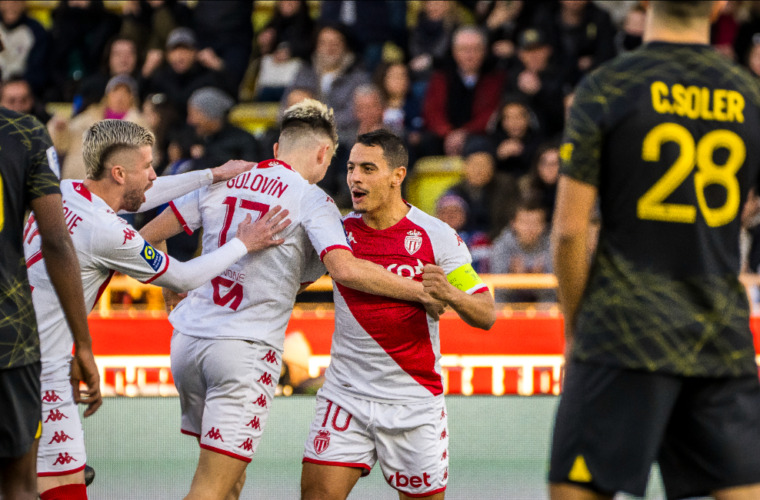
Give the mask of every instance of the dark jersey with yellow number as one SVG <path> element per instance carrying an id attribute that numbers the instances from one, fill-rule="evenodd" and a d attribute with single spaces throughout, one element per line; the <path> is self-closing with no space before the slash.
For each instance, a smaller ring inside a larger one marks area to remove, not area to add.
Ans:
<path id="1" fill-rule="evenodd" d="M 760 84 L 757 79 L 707 45 L 674 44 L 654 42 L 608 63 L 589 75 L 578 87 L 566 129 L 561 152 L 563 174 L 598 188 L 602 222 L 597 251 L 592 263 L 587 287 L 578 309 L 572 358 L 579 360 L 686 376 L 732 376 L 757 373 L 746 292 L 737 278 L 740 266 L 739 234 L 741 210 L 750 188 L 757 185 L 760 168 Z"/>
<path id="2" fill-rule="evenodd" d="M 38 361 L 40 357 L 39 343 L 30 287 L 27 277 L 23 249 L 23 231 L 24 215 L 32 199 L 51 194 L 60 194 L 57 176 L 50 169 L 48 156 L 54 157 L 52 143 L 45 127 L 37 119 L 0 107 L 0 369 L 22 366 Z"/>

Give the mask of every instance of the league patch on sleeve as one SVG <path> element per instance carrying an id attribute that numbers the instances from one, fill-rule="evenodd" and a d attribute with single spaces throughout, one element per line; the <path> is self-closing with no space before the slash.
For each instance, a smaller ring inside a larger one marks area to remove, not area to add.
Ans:
<path id="1" fill-rule="evenodd" d="M 448 282 L 458 289 L 467 293 L 473 293 L 483 288 L 487 288 L 486 286 L 477 273 L 470 264 L 464 264 L 447 275 Z"/>
<path id="2" fill-rule="evenodd" d="M 54 147 L 50 146 L 46 151 L 48 162 L 50 168 L 56 176 L 60 181 L 61 174 L 59 162 L 57 153 Z"/>
<path id="3" fill-rule="evenodd" d="M 161 252 L 158 251 L 147 242 L 144 242 L 144 245 L 142 249 L 140 254 L 143 259 L 147 262 L 154 271 L 158 272 L 161 268 L 164 258 Z"/>

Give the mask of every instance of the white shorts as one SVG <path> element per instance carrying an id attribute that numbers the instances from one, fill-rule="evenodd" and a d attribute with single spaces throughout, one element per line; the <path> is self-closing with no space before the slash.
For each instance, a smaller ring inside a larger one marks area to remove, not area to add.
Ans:
<path id="1" fill-rule="evenodd" d="M 181 432 L 200 438 L 200 447 L 248 462 L 252 459 L 266 424 L 281 370 L 281 353 L 268 346 L 247 340 L 198 338 L 182 334 L 175 330 L 171 343 L 171 365 L 174 381 L 179 393 L 182 413 Z"/>
<path id="2" fill-rule="evenodd" d="M 56 476 L 73 474 L 84 469 L 86 461 L 86 456 L 83 430 L 77 407 L 73 400 L 72 386 L 67 378 L 50 381 L 42 381 L 41 386 L 42 412 L 42 432 L 39 443 L 37 462 L 37 476 Z"/>
<path id="3" fill-rule="evenodd" d="M 448 447 L 449 440 L 445 402 L 441 396 L 431 404 L 387 404 L 344 395 L 327 397 L 317 394 L 316 415 L 311 425 L 309 436 L 306 441 L 303 461 L 320 465 L 364 468 L 363 475 L 367 475 L 377 460 L 387 482 L 394 488 L 410 496 L 427 496 L 444 491 L 447 485 L 449 456 Z"/>

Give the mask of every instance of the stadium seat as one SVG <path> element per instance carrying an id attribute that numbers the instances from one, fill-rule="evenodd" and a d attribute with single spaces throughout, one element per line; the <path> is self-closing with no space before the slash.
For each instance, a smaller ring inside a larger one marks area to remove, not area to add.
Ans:
<path id="1" fill-rule="evenodd" d="M 262 133 L 267 129 L 276 125 L 279 109 L 279 103 L 245 103 L 236 105 L 230 112 L 229 118 L 232 123 L 242 128 L 255 135 Z"/>
<path id="2" fill-rule="evenodd" d="M 407 196 L 410 203 L 429 214 L 434 214 L 436 201 L 448 188 L 461 181 L 463 160 L 459 157 L 437 156 L 422 158 L 415 163 L 408 181 Z"/>

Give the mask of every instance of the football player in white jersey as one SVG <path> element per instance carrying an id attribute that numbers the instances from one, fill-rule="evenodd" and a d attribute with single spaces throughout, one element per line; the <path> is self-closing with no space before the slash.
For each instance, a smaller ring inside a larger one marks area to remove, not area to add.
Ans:
<path id="1" fill-rule="evenodd" d="M 344 500 L 360 477 L 368 474 L 375 463 L 379 462 L 386 481 L 397 490 L 400 499 L 425 497 L 443 500 L 448 477 L 448 430 L 441 374 L 438 322 L 417 304 L 375 296 L 349 289 L 339 282 L 334 287 L 335 309 L 335 328 L 331 349 L 331 362 L 325 375 L 325 383 L 317 395 L 316 412 L 305 447 L 302 475 L 302 500 Z M 450 226 L 404 202 L 400 188 L 406 174 L 408 155 L 401 139 L 386 130 L 377 130 L 359 136 L 350 154 L 347 178 L 355 211 L 344 218 L 344 225 L 355 256 L 370 260 L 405 278 L 422 283 L 429 294 L 453 308 L 467 324 L 488 330 L 495 321 L 494 298 L 473 269 L 468 248 Z"/>
<path id="2" fill-rule="evenodd" d="M 61 184 L 65 220 L 79 259 L 86 306 L 92 308 L 115 270 L 147 283 L 151 282 L 181 291 L 192 289 L 209 280 L 248 252 L 262 249 L 283 242 L 271 238 L 286 225 L 277 223 L 286 212 L 282 212 L 274 219 L 268 217 L 253 225 L 249 217 L 238 226 L 237 237 L 212 253 L 188 262 L 175 261 L 146 242 L 117 212 L 151 208 L 216 180 L 226 180 L 252 167 L 253 163 L 234 161 L 216 169 L 163 178 L 150 190 L 156 176 L 151 164 L 153 136 L 149 131 L 131 122 L 119 120 L 104 120 L 93 125 L 85 134 L 84 153 L 88 179 L 82 181 L 63 180 Z M 86 459 L 82 429 L 68 377 L 72 348 L 72 336 L 42 261 L 37 226 L 33 215 L 27 223 L 24 235 L 24 249 L 41 341 L 42 369 L 41 379 L 43 428 L 37 457 L 38 489 L 43 500 L 87 499 L 83 471 Z M 83 415 L 89 416 L 95 408 L 89 408 Z M 149 203 L 145 192 L 150 193 Z"/>
<path id="3" fill-rule="evenodd" d="M 142 230 L 150 242 L 163 239 L 183 229 L 193 231 L 202 227 L 204 253 L 212 250 L 234 235 L 233 224 L 247 213 L 264 214 L 273 203 L 287 208 L 294 223 L 281 234 L 285 244 L 247 257 L 230 266 L 208 283 L 191 293 L 171 312 L 170 319 L 175 328 L 171 349 L 172 370 L 182 406 L 182 433 L 197 437 L 201 448 L 199 462 L 187 499 L 215 499 L 238 498 L 245 479 L 245 469 L 261 440 L 280 371 L 284 335 L 298 291 L 328 270 L 336 282 L 368 293 L 391 294 L 399 300 L 419 301 L 435 308 L 439 303 L 424 292 L 422 284 L 408 281 L 366 260 L 355 259 L 347 242 L 337 206 L 315 183 L 324 177 L 338 142 L 332 110 L 316 100 L 306 100 L 285 110 L 274 159 L 258 163 L 257 167 L 225 183 L 205 188 L 173 202 L 174 215 L 165 212 Z"/>

